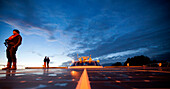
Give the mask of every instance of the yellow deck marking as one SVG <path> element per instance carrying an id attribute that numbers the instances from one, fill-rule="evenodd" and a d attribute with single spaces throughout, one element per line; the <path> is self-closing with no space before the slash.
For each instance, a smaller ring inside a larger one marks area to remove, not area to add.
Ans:
<path id="1" fill-rule="evenodd" d="M 87 71 L 85 68 L 81 76 L 79 81 L 78 82 L 76 89 L 91 89 L 89 80 L 88 76 Z"/>

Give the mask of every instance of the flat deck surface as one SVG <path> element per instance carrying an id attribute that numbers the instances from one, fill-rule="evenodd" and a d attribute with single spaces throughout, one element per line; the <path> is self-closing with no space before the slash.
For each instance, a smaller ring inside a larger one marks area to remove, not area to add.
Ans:
<path id="1" fill-rule="evenodd" d="M 27 69 L 23 70 L 1 70 L 0 73 L 0 89 L 75 89 L 80 77 L 82 72 L 84 72 L 81 70 L 77 71 L 73 71 L 65 69 Z"/>
<path id="2" fill-rule="evenodd" d="M 170 83 L 169 85 L 170 79 L 170 73 L 169 68 L 161 68 L 155 67 L 157 68 L 141 67 L 117 67 L 113 68 L 93 69 L 87 69 L 87 73 L 89 78 L 91 89 L 129 89 L 158 88 L 170 88 Z M 83 71 L 81 68 L 81 70 L 59 69 L 23 69 L 19 70 L 0 70 L 0 89 L 51 89 L 75 89 L 77 85 Z"/>
<path id="3" fill-rule="evenodd" d="M 166 89 L 168 88 L 170 89 L 170 73 L 169 71 L 165 71 L 168 69 L 154 68 L 144 68 L 146 69 L 140 68 L 106 68 L 102 70 L 88 70 L 87 69 L 90 83 L 92 89 L 142 89 L 161 88 L 161 89 L 166 88 Z"/>

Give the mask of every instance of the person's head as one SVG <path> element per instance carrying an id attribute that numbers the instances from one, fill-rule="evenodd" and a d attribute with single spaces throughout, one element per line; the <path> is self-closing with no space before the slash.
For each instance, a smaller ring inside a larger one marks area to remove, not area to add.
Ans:
<path id="1" fill-rule="evenodd" d="M 20 34 L 19 30 L 15 29 L 14 28 L 13 33 L 14 35 L 19 34 Z"/>

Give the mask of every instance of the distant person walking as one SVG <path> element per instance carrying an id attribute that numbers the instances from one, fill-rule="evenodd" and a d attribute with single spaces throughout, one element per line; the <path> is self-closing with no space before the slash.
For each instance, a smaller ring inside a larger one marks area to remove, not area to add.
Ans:
<path id="1" fill-rule="evenodd" d="M 50 60 L 49 57 L 45 56 L 44 61 L 44 67 L 45 69 L 47 65 L 47 68 L 49 68 L 49 64 Z"/>
<path id="2" fill-rule="evenodd" d="M 9 38 L 5 40 L 5 43 L 4 43 L 7 48 L 6 53 L 8 61 L 7 63 L 7 67 L 1 69 L 4 70 L 8 69 L 15 70 L 17 69 L 16 61 L 17 63 L 16 59 L 17 60 L 16 56 L 16 52 L 19 46 L 21 45 L 22 41 L 22 36 L 21 38 L 19 30 L 15 29 L 13 31 L 13 35 L 9 37 Z M 11 64 L 13 64 L 12 67 L 11 69 Z"/>

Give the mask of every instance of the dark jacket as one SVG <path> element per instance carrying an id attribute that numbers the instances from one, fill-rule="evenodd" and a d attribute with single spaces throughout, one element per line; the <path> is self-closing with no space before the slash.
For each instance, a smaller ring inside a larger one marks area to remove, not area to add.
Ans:
<path id="1" fill-rule="evenodd" d="M 50 61 L 49 57 L 45 57 L 44 59 L 44 63 L 45 62 L 49 63 Z"/>
<path id="2" fill-rule="evenodd" d="M 47 59 L 47 63 L 51 62 L 50 61 L 49 56 Z"/>
<path id="3" fill-rule="evenodd" d="M 15 48 L 19 48 L 17 47 L 20 46 L 22 42 L 22 37 L 19 35 L 17 36 L 11 40 L 8 40 L 7 42 L 8 46 L 14 46 Z"/>

